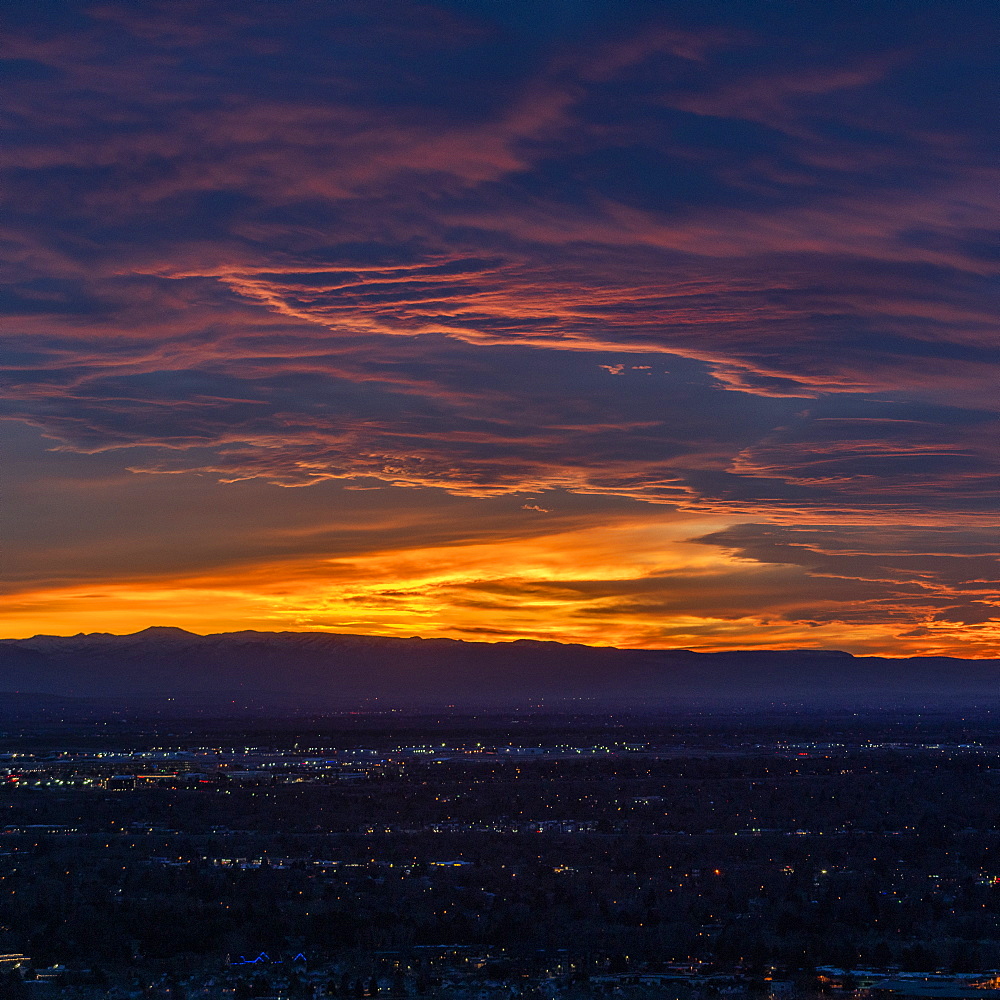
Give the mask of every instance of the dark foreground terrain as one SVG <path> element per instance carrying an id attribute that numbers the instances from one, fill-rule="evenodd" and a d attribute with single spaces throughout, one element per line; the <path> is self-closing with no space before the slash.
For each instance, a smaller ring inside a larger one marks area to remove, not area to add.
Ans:
<path id="1" fill-rule="evenodd" d="M 737 716 L 613 717 L 518 715 L 507 717 L 341 715 L 304 721 L 246 724 L 110 723 L 9 727 L 0 740 L 0 996 L 473 996 L 704 996 L 869 991 L 919 996 L 989 996 L 1000 957 L 1000 731 L 989 713 L 965 720 L 925 714 L 902 717 Z"/>

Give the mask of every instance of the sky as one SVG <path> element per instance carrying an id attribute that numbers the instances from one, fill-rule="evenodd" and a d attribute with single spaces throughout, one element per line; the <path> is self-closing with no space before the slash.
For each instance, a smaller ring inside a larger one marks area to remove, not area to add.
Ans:
<path id="1" fill-rule="evenodd" d="M 5 3 L 0 34 L 0 434 L 1 634 L 10 637 L 179 626 L 193 631 L 310 630 L 492 641 L 531 638 L 631 647 L 828 648 L 886 655 L 1000 656 L 998 303 L 1000 10 L 994 2 L 567 0 L 274 0 L 63 3 Z"/>

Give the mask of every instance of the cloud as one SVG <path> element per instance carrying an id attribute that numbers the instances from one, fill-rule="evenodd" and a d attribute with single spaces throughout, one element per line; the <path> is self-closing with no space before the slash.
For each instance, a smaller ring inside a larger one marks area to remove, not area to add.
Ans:
<path id="1" fill-rule="evenodd" d="M 996 655 L 996 555 L 989 532 L 899 531 L 881 540 L 886 552 L 872 554 L 873 532 L 835 527 L 781 532 L 767 526 L 716 527 L 691 515 L 666 515 L 638 505 L 607 507 L 596 525 L 592 506 L 566 510 L 570 493 L 546 501 L 553 510 L 528 533 L 517 522 L 520 508 L 505 500 L 490 501 L 489 516 L 453 500 L 447 510 L 430 498 L 403 516 L 388 490 L 359 505 L 326 487 L 306 509 L 284 501 L 289 491 L 271 491 L 269 500 L 253 483 L 238 484 L 211 519 L 200 519 L 198 528 L 213 540 L 183 545 L 184 488 L 191 503 L 203 502 L 212 484 L 180 479 L 167 510 L 177 523 L 145 534 L 141 523 L 125 521 L 112 548 L 95 524 L 90 545 L 60 546 L 52 536 L 36 542 L 31 571 L 48 563 L 56 572 L 49 578 L 8 584 L 2 615 L 7 633 L 30 634 L 39 618 L 56 615 L 68 630 L 92 630 L 95 620 L 112 631 L 135 630 L 155 621 L 189 624 L 208 632 L 243 627 L 373 632 L 378 634 L 494 638 L 530 637 L 637 647 L 685 646 L 700 649 L 830 647 L 866 652 Z M 858 560 L 848 544 L 861 545 L 865 558 Z M 250 501 L 255 515 L 239 516 Z M 931 543 L 943 551 L 926 555 Z"/>
<path id="2" fill-rule="evenodd" d="M 972 645 L 978 642 L 990 643 L 995 637 L 1000 617 L 1000 551 L 993 528 L 896 526 L 892 528 L 835 525 L 800 527 L 745 524 L 703 536 L 696 541 L 725 549 L 740 558 L 767 564 L 782 564 L 804 568 L 814 581 L 836 581 L 856 589 L 855 600 L 814 609 L 815 620 L 865 623 L 923 620 L 927 622 L 962 624 L 964 637 Z"/>
<path id="3" fill-rule="evenodd" d="M 136 484 L 128 502 L 166 511 L 183 483 L 252 491 L 254 511 L 313 509 L 305 494 L 367 497 L 389 495 L 405 531 L 427 532 L 458 503 L 511 503 L 511 535 L 562 516 L 554 497 L 572 496 L 601 519 L 607 503 L 649 504 L 660 519 L 680 510 L 727 525 L 755 518 L 791 533 L 821 523 L 846 539 L 861 521 L 977 531 L 995 515 L 997 482 L 996 308 L 998 179 L 989 126 L 996 118 L 991 12 L 972 3 L 933 28 L 876 2 L 848 32 L 831 14 L 780 8 L 750 24 L 730 7 L 685 13 L 655 4 L 615 5 L 556 24 L 543 5 L 522 23 L 489 6 L 387 3 L 202 5 L 190 3 L 67 5 L 51 17 L 13 16 L 3 39 L 5 144 L 0 154 L 0 311 L 3 315 L 0 415 L 36 428 L 66 464 L 82 456 Z M 758 627 L 800 642 L 807 629 L 832 629 L 864 601 L 874 643 L 890 641 L 904 621 L 937 637 L 961 619 L 980 629 L 991 606 L 986 594 L 957 597 L 923 582 L 839 577 L 787 559 L 792 543 L 769 552 L 766 601 L 751 606 L 731 584 L 747 567 L 728 565 L 717 588 L 690 585 L 716 618 L 658 633 L 654 621 L 696 611 L 651 568 L 643 595 L 620 584 L 598 601 L 585 574 L 568 605 L 580 636 L 615 635 L 629 642 L 750 640 Z M 442 608 L 500 601 L 513 632 L 543 626 L 517 622 L 518 571 L 507 577 L 440 587 Z M 213 574 L 228 565 L 190 511 L 178 521 Z M 427 493 L 440 506 L 415 528 L 404 512 Z M 188 580 L 154 545 L 133 555 Z M 812 611 L 779 596 L 807 579 Z M 258 560 L 292 558 L 280 545 Z"/>

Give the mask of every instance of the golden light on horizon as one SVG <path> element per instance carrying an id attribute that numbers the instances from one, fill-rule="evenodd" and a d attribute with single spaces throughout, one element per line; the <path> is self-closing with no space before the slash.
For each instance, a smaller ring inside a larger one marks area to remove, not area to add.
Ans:
<path id="1" fill-rule="evenodd" d="M 995 656 L 1000 646 L 1000 631 L 988 625 L 974 630 L 953 623 L 928 620 L 911 637 L 913 622 L 845 620 L 836 613 L 843 600 L 815 589 L 798 567 L 761 563 L 687 540 L 721 525 L 682 517 L 670 523 L 629 522 L 501 541 L 391 549 L 345 558 L 295 558 L 191 575 L 34 590 L 11 596 L 0 613 L 3 634 L 9 638 L 94 631 L 130 633 L 152 625 L 174 625 L 200 634 L 250 629 L 266 631 L 326 631 L 391 636 L 497 641 L 522 638 L 637 648 L 680 647 L 707 651 L 740 648 L 841 648 L 858 654 Z"/>

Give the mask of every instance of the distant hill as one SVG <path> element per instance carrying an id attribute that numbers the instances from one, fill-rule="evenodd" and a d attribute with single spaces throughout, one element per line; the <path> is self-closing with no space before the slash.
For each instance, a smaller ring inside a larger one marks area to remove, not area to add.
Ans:
<path id="1" fill-rule="evenodd" d="M 459 710 L 522 708 L 543 704 L 550 709 L 600 710 L 618 707 L 661 709 L 696 707 L 729 708 L 776 706 L 834 707 L 959 706 L 1000 702 L 1000 661 L 935 658 L 888 659 L 821 650 L 698 653 L 687 650 L 629 650 L 522 640 L 493 644 L 440 639 L 396 638 L 310 632 L 240 632 L 200 636 L 175 628 L 151 628 L 132 635 L 90 634 L 0 641 L 0 690 L 137 705 L 171 697 L 186 706 L 203 705 L 224 712 L 227 705 L 314 712 L 365 707 L 414 709 L 454 707 Z"/>

